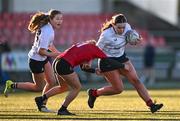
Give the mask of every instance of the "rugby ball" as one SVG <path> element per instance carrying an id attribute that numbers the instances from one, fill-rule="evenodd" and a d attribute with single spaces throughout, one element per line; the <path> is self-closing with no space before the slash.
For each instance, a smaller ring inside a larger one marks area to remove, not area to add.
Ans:
<path id="1" fill-rule="evenodd" d="M 128 30 L 125 35 L 126 42 L 132 45 L 136 45 L 138 42 L 140 38 L 140 36 L 137 32 L 136 30 Z"/>

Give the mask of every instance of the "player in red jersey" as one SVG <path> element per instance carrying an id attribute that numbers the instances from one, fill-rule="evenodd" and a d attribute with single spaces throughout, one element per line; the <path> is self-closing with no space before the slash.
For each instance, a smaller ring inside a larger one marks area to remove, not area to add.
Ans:
<path id="1" fill-rule="evenodd" d="M 93 41 L 87 41 L 86 43 L 74 45 L 70 48 L 65 51 L 58 56 L 57 57 L 54 62 L 53 65 L 54 72 L 62 78 L 67 84 L 67 85 L 61 86 L 60 85 L 52 88 L 52 89 L 47 92 L 42 96 L 38 97 L 35 98 L 36 103 L 39 110 L 40 112 L 44 101 L 47 101 L 48 98 L 55 95 L 63 92 L 67 90 L 67 86 L 68 85 L 70 88 L 69 93 L 66 97 L 61 107 L 58 111 L 58 115 L 74 115 L 68 111 L 67 108 L 70 103 L 75 99 L 79 92 L 81 88 L 81 84 L 80 83 L 79 78 L 76 72 L 74 72 L 73 68 L 76 66 L 80 65 L 82 69 L 83 70 L 89 72 L 95 73 L 96 71 L 95 69 L 91 68 L 89 62 L 94 59 L 96 58 L 100 58 L 101 59 L 101 63 L 106 63 L 102 68 L 101 66 L 99 71 L 97 68 L 98 73 L 101 69 L 102 72 L 104 72 L 112 70 L 119 68 L 125 68 L 124 64 L 119 63 L 119 62 L 115 65 L 116 61 L 114 61 L 108 58 L 107 57 L 95 44 L 97 42 Z M 112 66 L 108 66 L 110 65 L 114 65 Z M 108 65 L 108 63 L 109 63 L 111 64 Z"/>

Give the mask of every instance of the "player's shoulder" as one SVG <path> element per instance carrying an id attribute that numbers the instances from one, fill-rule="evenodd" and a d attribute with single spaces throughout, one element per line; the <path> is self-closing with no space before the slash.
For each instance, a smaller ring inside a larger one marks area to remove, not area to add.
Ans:
<path id="1" fill-rule="evenodd" d="M 45 25 L 41 28 L 41 31 L 44 33 L 50 33 L 54 32 L 53 28 L 51 24 L 47 24 Z"/>
<path id="2" fill-rule="evenodd" d="M 123 31 L 123 35 L 125 35 L 127 31 L 132 30 L 131 25 L 128 23 L 126 23 L 124 33 Z"/>
<path id="3" fill-rule="evenodd" d="M 107 37 L 105 38 L 111 37 L 114 33 L 113 28 L 111 27 L 107 29 L 102 32 L 101 35 L 102 36 Z"/>

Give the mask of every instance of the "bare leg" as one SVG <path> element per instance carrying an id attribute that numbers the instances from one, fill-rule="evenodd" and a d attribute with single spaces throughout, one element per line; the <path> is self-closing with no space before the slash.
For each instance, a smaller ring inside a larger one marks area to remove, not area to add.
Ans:
<path id="1" fill-rule="evenodd" d="M 43 90 L 42 94 L 51 88 L 55 85 L 55 80 L 51 66 L 49 62 L 45 64 L 45 72 L 37 74 L 32 73 L 32 76 L 34 83 L 27 82 L 23 82 L 17 83 L 17 87 L 18 89 L 22 89 L 32 91 L 41 91 Z M 45 83 L 46 81 L 46 85 Z"/>
<path id="2" fill-rule="evenodd" d="M 133 65 L 132 65 L 130 61 L 126 62 L 126 64 L 128 64 L 130 68 L 129 71 L 122 69 L 120 69 L 120 73 L 126 77 L 127 77 L 127 78 L 135 88 L 137 91 L 140 97 L 146 102 L 150 100 L 151 100 L 150 95 L 149 95 L 147 90 L 143 84 L 142 84 L 138 78 L 138 77 Z"/>
<path id="3" fill-rule="evenodd" d="M 43 94 L 48 91 L 48 90 L 54 86 L 55 86 L 55 79 L 53 70 L 50 63 L 49 62 L 45 64 L 45 78 L 46 84 L 43 90 L 42 94 Z"/>
<path id="4" fill-rule="evenodd" d="M 45 93 L 46 97 L 48 98 L 54 96 L 54 95 L 62 93 L 68 90 L 68 86 L 66 82 L 62 79 L 61 78 L 59 75 L 59 84 L 61 85 L 57 86 L 56 86 L 52 88 L 48 91 Z"/>
<path id="5" fill-rule="evenodd" d="M 70 87 L 70 91 L 68 95 L 66 96 L 65 100 L 64 100 L 62 105 L 66 107 L 68 107 L 68 106 L 77 96 L 81 88 L 81 85 L 78 77 L 76 73 L 75 72 L 73 73 L 68 75 L 64 75 L 62 76 L 64 80 L 66 80 L 67 83 Z"/>
<path id="6" fill-rule="evenodd" d="M 32 76 L 33 80 L 37 80 L 33 82 L 35 83 L 27 82 L 21 82 L 17 83 L 17 88 L 20 89 L 32 91 L 42 91 L 44 86 L 44 73 L 39 73 L 41 74 L 32 74 Z"/>
<path id="7" fill-rule="evenodd" d="M 97 89 L 97 94 L 98 96 L 103 95 L 112 95 L 121 93 L 123 90 L 123 84 L 121 78 L 120 80 L 120 76 L 118 70 L 113 70 L 115 71 L 112 71 L 104 73 L 104 75 L 107 81 L 110 82 L 110 85 L 102 87 L 103 88 Z"/>

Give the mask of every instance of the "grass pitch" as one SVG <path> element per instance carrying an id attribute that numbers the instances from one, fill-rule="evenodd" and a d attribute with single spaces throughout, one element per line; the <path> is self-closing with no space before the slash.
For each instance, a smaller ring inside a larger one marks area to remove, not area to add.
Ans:
<path id="1" fill-rule="evenodd" d="M 11 94 L 8 98 L 5 98 L 3 94 L 0 95 L 0 121 L 5 121 L 9 120 L 14 121 L 31 121 L 54 120 L 103 120 L 101 121 L 108 120 L 131 120 L 135 121 L 146 120 L 168 120 L 166 121 L 173 120 L 180 120 L 180 90 L 150 90 L 149 92 L 152 97 L 158 102 L 162 102 L 165 106 L 159 112 L 152 114 L 149 110 L 145 104 L 138 95 L 136 91 L 132 90 L 127 90 L 129 91 L 125 91 L 121 94 L 113 96 L 104 96 L 98 98 L 93 109 L 90 109 L 87 104 L 87 95 L 85 91 L 81 91 L 77 98 L 73 101 L 69 107 L 70 112 L 77 114 L 74 116 L 59 116 L 54 113 L 44 113 L 38 112 L 34 101 L 34 97 L 40 95 L 40 93 L 22 92 L 24 93 L 15 93 Z M 48 107 L 53 110 L 57 111 L 59 108 L 64 98 L 67 93 L 57 95 L 49 99 L 48 103 Z"/>

